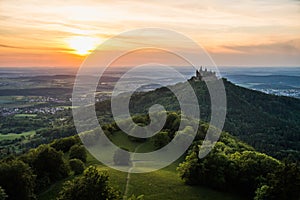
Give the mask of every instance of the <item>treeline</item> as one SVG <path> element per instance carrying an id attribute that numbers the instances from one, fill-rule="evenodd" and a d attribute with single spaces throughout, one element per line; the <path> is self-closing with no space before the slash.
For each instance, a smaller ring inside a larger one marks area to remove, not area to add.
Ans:
<path id="1" fill-rule="evenodd" d="M 18 157 L 12 157 L 1 160 L 0 165 L 0 185 L 3 195 L 12 200 L 31 199 L 36 199 L 36 195 L 47 188 L 52 184 L 73 174 L 77 175 L 83 173 L 87 156 L 87 153 L 84 147 L 82 146 L 78 137 L 74 136 L 57 140 L 47 145 L 40 145 L 37 149 L 32 149 L 28 152 Z M 68 198 L 60 198 L 64 200 Z M 63 156 L 67 154 L 70 156 Z"/>
<path id="2" fill-rule="evenodd" d="M 55 140 L 51 143 L 46 145 L 40 145 L 38 148 L 32 149 L 28 152 L 18 157 L 12 157 L 4 159 L 0 161 L 0 200 L 28 200 L 37 199 L 38 195 L 57 182 L 71 177 L 71 180 L 65 182 L 62 187 L 56 198 L 58 200 L 84 200 L 89 199 L 100 200 L 104 199 L 111 200 L 119 200 L 123 199 L 120 192 L 116 189 L 112 187 L 109 180 L 109 176 L 106 171 L 102 171 L 94 166 L 87 166 L 87 153 L 78 136 L 69 137 Z M 133 195 L 126 200 L 143 200 L 143 195 L 137 197 Z"/>
<path id="3" fill-rule="evenodd" d="M 155 149 L 159 149 L 165 146 L 176 136 L 176 143 L 179 147 L 183 145 L 187 141 L 187 137 L 193 137 L 193 133 L 196 131 L 195 140 L 204 139 L 208 126 L 206 123 L 197 121 L 186 117 L 179 112 L 166 112 L 166 121 L 161 130 L 151 137 L 143 138 L 127 135 L 128 139 L 134 142 L 142 143 L 143 142 L 150 141 L 153 145 Z M 147 126 L 151 121 L 148 115 L 136 115 L 132 117 L 132 121 L 136 124 L 128 128 L 128 131 L 136 135 L 142 136 L 146 136 L 150 133 L 139 133 L 137 127 L 137 126 Z M 116 123 L 114 122 L 110 124 L 105 124 L 102 128 L 106 136 L 110 138 L 114 134 L 126 134 L 128 133 L 123 133 Z M 81 139 L 86 143 L 89 144 L 95 143 L 99 138 L 100 133 L 94 130 L 81 135 Z M 160 120 L 163 112 L 158 112 L 152 119 L 156 124 L 155 120 Z M 127 124 L 129 120 L 124 120 L 118 122 L 122 124 Z M 199 123 L 197 124 L 198 130 L 195 130 L 195 123 Z M 183 128 L 179 130 L 181 122 Z"/>
<path id="4" fill-rule="evenodd" d="M 32 88 L 28 89 L 4 89 L 0 90 L 0 96 L 41 96 L 42 93 L 44 95 L 42 96 L 60 97 L 64 96 L 67 98 L 71 97 L 72 92 L 72 88 Z"/>
<path id="5" fill-rule="evenodd" d="M 0 128 L 0 133 L 2 134 L 6 134 L 13 133 L 20 134 L 20 133 L 38 129 L 44 127 L 48 126 L 49 122 L 49 119 L 46 119 L 45 116 L 41 115 L 36 116 L 38 117 L 23 117 L 5 116 L 7 117 L 0 116 L 1 125 Z"/>
<path id="6" fill-rule="evenodd" d="M 300 167 L 295 163 L 282 162 L 262 153 L 257 152 L 238 141 L 233 139 L 229 134 L 223 133 L 219 142 L 216 143 L 214 149 L 204 159 L 199 159 L 198 156 L 200 145 L 208 145 L 202 143 L 202 141 L 196 142 L 190 150 L 184 162 L 180 164 L 177 169 L 181 178 L 183 179 L 185 183 L 192 185 L 198 185 L 207 186 L 219 190 L 229 192 L 239 193 L 243 196 L 257 200 L 298 200 L 300 197 Z"/>

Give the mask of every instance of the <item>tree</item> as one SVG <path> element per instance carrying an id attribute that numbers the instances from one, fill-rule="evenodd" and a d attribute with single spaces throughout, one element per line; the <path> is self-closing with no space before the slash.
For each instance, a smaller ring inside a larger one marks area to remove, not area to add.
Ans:
<path id="1" fill-rule="evenodd" d="M 75 175 L 82 174 L 85 168 L 84 164 L 81 160 L 77 159 L 71 159 L 69 162 L 70 167 L 72 171 L 73 171 Z"/>
<path id="2" fill-rule="evenodd" d="M 64 185 L 58 196 L 57 200 L 105 200 L 111 200 L 120 199 L 120 193 L 112 187 L 109 183 L 109 177 L 107 173 L 99 170 L 96 167 L 92 166 L 87 168 L 82 176 L 76 178 L 71 181 L 67 181 Z"/>
<path id="3" fill-rule="evenodd" d="M 187 184 L 192 185 L 194 185 L 198 183 L 198 178 L 197 174 L 199 166 L 199 160 L 198 155 L 195 150 L 192 150 L 189 155 L 186 156 L 185 161 L 185 162 L 179 164 L 179 166 L 177 169 L 179 173 L 180 178 Z"/>
<path id="4" fill-rule="evenodd" d="M 256 199 L 274 199 L 279 196 L 283 199 L 296 199 L 300 197 L 296 195 L 299 190 L 299 170 L 295 166 L 284 170 L 279 170 L 283 167 L 281 162 L 265 154 L 245 149 L 252 149 L 240 142 L 233 139 L 226 135 L 225 137 L 221 136 L 220 141 L 216 143 L 214 147 L 211 151 L 205 158 L 201 159 L 198 158 L 199 148 L 200 141 L 194 143 L 187 156 L 184 162 L 179 165 L 178 169 L 180 177 L 188 184 L 203 185 L 225 191 L 237 191 L 248 197 L 254 197 L 256 194 Z M 206 148 L 206 144 L 202 141 L 202 148 Z M 278 181 L 278 177 L 280 177 L 280 181 Z"/>
<path id="5" fill-rule="evenodd" d="M 59 139 L 56 139 L 55 141 L 50 144 L 50 146 L 57 150 L 58 151 L 63 151 L 65 153 L 69 151 L 72 146 L 79 142 L 78 139 L 77 139 L 73 136 L 71 137 Z"/>
<path id="6" fill-rule="evenodd" d="M 180 125 L 174 122 L 180 119 L 180 116 L 176 115 L 178 114 L 174 112 L 169 112 L 171 113 L 168 113 L 165 125 L 164 124 L 164 129 L 168 129 L 174 131 L 174 132 L 178 130 L 179 126 Z M 173 126 L 174 124 L 174 128 Z"/>
<path id="7" fill-rule="evenodd" d="M 84 146 L 82 145 L 75 145 L 71 147 L 70 152 L 69 158 L 72 159 L 74 159 L 75 158 L 80 160 L 85 163 L 87 158 L 87 153 Z"/>
<path id="8" fill-rule="evenodd" d="M 152 139 L 155 147 L 157 148 L 155 149 L 159 149 L 167 145 L 170 141 L 171 140 L 168 134 L 168 132 L 161 132 L 157 133 L 155 136 L 154 135 Z"/>
<path id="9" fill-rule="evenodd" d="M 124 149 L 117 149 L 115 153 L 113 158 L 115 165 L 129 165 L 130 163 L 130 155 L 127 149 L 123 148 Z"/>
<path id="10" fill-rule="evenodd" d="M 37 190 L 41 190 L 42 189 L 49 184 L 66 177 L 68 176 L 69 170 L 68 166 L 63 157 L 63 153 L 57 151 L 53 148 L 48 145 L 42 145 L 37 148 L 38 149 L 33 149 L 23 158 L 32 168 L 37 176 Z"/>
<path id="11" fill-rule="evenodd" d="M 189 126 L 187 126 L 181 131 L 177 131 L 175 135 L 174 141 L 178 147 L 179 148 L 180 148 L 184 149 L 188 147 L 191 142 L 192 142 L 194 138 L 193 137 L 193 131 L 194 133 L 193 127 Z"/>
<path id="12" fill-rule="evenodd" d="M 236 162 L 238 166 L 238 176 L 236 182 L 238 184 L 239 190 L 244 192 L 244 193 L 249 195 L 253 195 L 256 190 L 261 183 L 266 181 L 268 174 L 273 173 L 281 166 L 281 163 L 277 160 L 265 154 L 253 151 L 245 151 L 241 153 L 240 157 L 237 158 Z"/>
<path id="13" fill-rule="evenodd" d="M 203 159 L 199 159 L 198 155 L 198 151 L 199 147 L 192 150 L 190 154 L 186 157 L 186 161 L 180 164 L 178 168 L 181 177 L 186 183 L 191 184 L 195 184 L 209 186 L 213 188 L 222 190 L 227 189 L 227 184 L 230 179 L 231 174 L 228 173 L 233 170 L 230 162 L 229 158 L 220 150 L 227 146 L 222 143 L 223 142 L 218 142 L 213 150 Z M 206 144 L 201 144 L 204 145 Z"/>
<path id="14" fill-rule="evenodd" d="M 4 200 L 8 197 L 3 188 L 0 186 L 0 200 Z"/>
<path id="15" fill-rule="evenodd" d="M 32 171 L 28 164 L 26 164 L 22 161 L 18 160 L 10 160 L 12 161 L 5 162 L 1 162 L 0 165 L 0 184 L 3 188 L 8 196 L 10 200 L 28 200 L 35 199 L 34 189 L 35 187 L 35 176 Z M 3 190 L 1 190 L 2 195 L 0 195 L 0 196 L 5 197 L 5 194 L 3 194 Z"/>
<path id="16" fill-rule="evenodd" d="M 254 200 L 264 200 L 273 199 L 271 198 L 270 198 L 268 194 L 270 189 L 270 187 L 266 185 L 264 185 L 262 186 L 256 189 L 258 190 L 255 191 L 255 195 Z"/>
<path id="17" fill-rule="evenodd" d="M 279 169 L 275 172 L 273 177 L 269 179 L 270 181 L 270 185 L 272 188 L 271 193 L 275 196 L 279 197 L 282 199 L 295 200 L 299 200 L 300 198 L 300 192 L 299 194 L 300 188 L 300 166 L 295 163 L 284 163 L 283 167 Z"/>
<path id="18" fill-rule="evenodd" d="M 296 200 L 300 199 L 300 167 L 296 165 L 298 164 L 292 163 L 284 163 L 284 165 L 276 170 L 275 173 L 269 174 L 266 185 L 262 186 L 262 187 L 257 189 L 255 199 L 260 200 L 271 199 L 292 200 Z"/>

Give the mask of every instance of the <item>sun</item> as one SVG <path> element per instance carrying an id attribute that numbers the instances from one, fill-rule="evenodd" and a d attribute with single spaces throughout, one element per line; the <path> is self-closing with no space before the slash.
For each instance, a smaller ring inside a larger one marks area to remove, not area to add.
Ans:
<path id="1" fill-rule="evenodd" d="M 69 38 L 67 41 L 69 46 L 73 49 L 74 49 L 75 53 L 79 55 L 86 55 L 90 53 L 91 53 L 92 49 L 93 51 L 99 43 L 99 39 L 97 38 L 85 36 L 76 36 Z"/>

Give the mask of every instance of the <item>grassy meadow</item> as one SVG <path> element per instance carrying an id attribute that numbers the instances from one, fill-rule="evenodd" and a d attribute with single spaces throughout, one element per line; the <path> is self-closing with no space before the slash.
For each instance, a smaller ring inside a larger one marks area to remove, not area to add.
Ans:
<path id="1" fill-rule="evenodd" d="M 24 132 L 20 134 L 11 133 L 9 134 L 0 134 L 0 141 L 3 140 L 11 140 L 18 139 L 22 137 L 26 137 L 35 135 L 37 133 L 34 131 L 27 131 L 29 132 Z"/>
<path id="2" fill-rule="evenodd" d="M 121 192 L 121 195 L 131 196 L 133 194 L 137 196 L 140 195 L 144 195 L 145 200 L 155 199 L 174 200 L 180 200 L 184 197 L 185 200 L 194 200 L 198 199 L 205 200 L 237 200 L 246 199 L 233 194 L 225 193 L 217 191 L 204 187 L 186 185 L 180 178 L 177 173 L 176 169 L 179 163 L 183 161 L 183 157 L 178 159 L 178 160 L 167 167 L 160 170 L 148 173 L 136 174 L 130 174 L 130 178 L 128 180 L 128 173 L 109 168 L 98 161 L 89 152 L 88 154 L 86 166 L 95 165 L 101 170 L 107 171 L 110 177 L 110 183 Z M 138 152 L 147 152 L 155 149 L 151 141 L 143 143 L 133 142 L 124 134 L 120 132 L 116 132 L 111 138 L 113 142 L 121 147 L 128 148 L 131 152 L 138 148 Z M 56 183 L 39 195 L 39 199 L 42 200 L 55 199 L 61 188 L 64 182 L 73 179 L 74 175 Z M 128 187 L 127 194 L 125 194 L 127 183 Z M 69 154 L 65 154 L 66 159 Z"/>

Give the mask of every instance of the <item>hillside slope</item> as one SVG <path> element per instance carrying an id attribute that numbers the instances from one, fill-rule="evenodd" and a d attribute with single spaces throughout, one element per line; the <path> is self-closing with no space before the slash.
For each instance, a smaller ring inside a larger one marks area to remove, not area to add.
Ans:
<path id="1" fill-rule="evenodd" d="M 300 100 L 292 98 L 265 94 L 261 92 L 255 91 L 241 87 L 235 85 L 225 79 L 223 79 L 227 95 L 227 115 L 224 130 L 229 132 L 256 148 L 258 151 L 263 152 L 280 159 L 288 157 L 293 160 L 300 160 Z M 179 111 L 180 107 L 176 97 L 168 88 L 164 87 L 152 91 L 143 93 L 139 92 L 132 96 L 130 106 L 130 110 L 132 114 L 147 113 L 149 108 L 155 104 L 161 104 L 169 111 Z M 204 82 L 200 81 L 189 81 L 194 89 L 199 101 L 201 115 L 201 119 L 208 122 L 210 118 L 210 99 L 208 90 Z M 96 108 L 101 120 L 105 118 L 107 121 L 107 116 L 111 116 L 110 109 L 110 103 L 107 101 L 97 104 Z M 179 91 L 186 83 L 179 83 L 171 87 Z M 181 95 L 188 95 L 183 90 Z"/>

